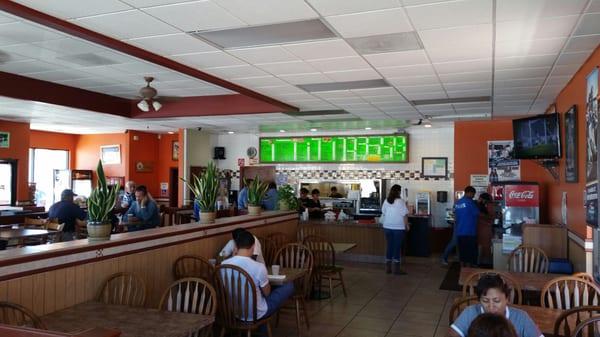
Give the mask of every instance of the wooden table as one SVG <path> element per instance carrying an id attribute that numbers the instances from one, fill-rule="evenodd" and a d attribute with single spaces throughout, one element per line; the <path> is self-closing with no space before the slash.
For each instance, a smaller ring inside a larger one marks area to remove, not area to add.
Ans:
<path id="1" fill-rule="evenodd" d="M 29 229 L 21 228 L 15 229 L 9 228 L 11 229 L 0 229 L 0 239 L 5 240 L 11 240 L 16 239 L 19 241 L 18 245 L 23 245 L 24 239 L 32 237 L 46 237 L 57 232 L 52 230 L 33 229 Z"/>
<path id="2" fill-rule="evenodd" d="M 214 322 L 213 316 L 161 311 L 154 309 L 104 304 L 97 302 L 85 302 L 66 309 L 61 310 L 42 317 L 49 330 L 65 332 L 81 331 L 95 327 L 100 327 L 121 330 L 121 337 L 187 337 L 200 329 L 208 326 Z"/>
<path id="3" fill-rule="evenodd" d="M 306 274 L 307 271 L 303 269 L 291 268 L 280 268 L 280 270 L 279 274 L 281 275 L 285 275 L 287 276 L 283 279 L 269 279 L 269 283 L 272 285 L 281 285 L 289 282 L 293 282 L 298 279 L 302 277 Z M 272 274 L 270 266 L 268 269 L 269 275 L 273 275 Z"/>
<path id="4" fill-rule="evenodd" d="M 334 249 L 336 254 L 343 253 L 348 251 L 353 248 L 357 246 L 357 243 L 332 243 Z"/>
<path id="5" fill-rule="evenodd" d="M 561 274 L 539 273 L 531 273 L 517 272 L 501 271 L 500 274 L 505 274 L 513 278 L 517 282 L 518 282 L 522 290 L 541 291 L 546 284 L 548 282 L 555 278 L 566 276 Z M 488 269 L 476 268 L 466 268 L 462 267 L 460 273 L 459 284 L 464 285 L 465 281 L 471 274 L 479 272 L 488 272 L 492 273 L 497 271 Z"/>

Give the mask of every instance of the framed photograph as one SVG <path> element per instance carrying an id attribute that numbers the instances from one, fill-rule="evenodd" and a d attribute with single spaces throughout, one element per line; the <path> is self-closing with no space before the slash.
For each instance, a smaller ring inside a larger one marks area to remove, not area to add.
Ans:
<path id="1" fill-rule="evenodd" d="M 111 145 L 101 146 L 101 159 L 103 164 L 120 164 L 121 162 L 121 158 L 120 145 L 116 144 L 118 145 Z"/>
<path id="2" fill-rule="evenodd" d="M 177 161 L 178 159 L 179 145 L 178 141 L 172 141 L 172 159 L 173 161 Z"/>
<path id="3" fill-rule="evenodd" d="M 598 72 L 598 68 L 594 68 L 588 75 L 586 79 L 586 126 L 586 182 L 588 183 L 597 181 L 598 155 L 597 143 L 598 135 L 598 100 L 598 85 L 599 81 Z"/>
<path id="4" fill-rule="evenodd" d="M 422 157 L 422 167 L 421 171 L 423 177 L 438 178 L 446 178 L 448 174 L 448 157 Z"/>
<path id="5" fill-rule="evenodd" d="M 10 134 L 11 133 L 7 132 L 0 131 L 0 148 L 9 148 L 10 142 Z"/>
<path id="6" fill-rule="evenodd" d="M 565 173 L 565 181 L 569 183 L 578 183 L 578 165 L 577 122 L 577 109 L 575 104 L 565 113 L 565 152 L 566 156 Z"/>

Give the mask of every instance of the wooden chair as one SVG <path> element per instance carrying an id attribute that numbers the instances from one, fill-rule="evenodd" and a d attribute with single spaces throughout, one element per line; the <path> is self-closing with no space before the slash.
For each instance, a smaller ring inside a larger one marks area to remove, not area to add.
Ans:
<path id="1" fill-rule="evenodd" d="M 332 243 L 325 238 L 313 235 L 305 238 L 304 243 L 312 252 L 314 260 L 313 277 L 320 290 L 323 278 L 328 279 L 330 293 L 332 296 L 334 286 L 332 281 L 339 281 L 334 287 L 341 286 L 345 297 L 347 297 L 347 294 L 342 274 L 343 268 L 335 264 L 335 251 Z"/>
<path id="2" fill-rule="evenodd" d="M 580 272 L 572 275 L 574 277 L 582 278 L 583 279 L 595 284 L 596 283 L 592 275 L 589 274 L 585 272 Z"/>
<path id="3" fill-rule="evenodd" d="M 256 237 L 260 242 L 262 251 L 266 266 L 269 266 L 273 264 L 273 260 L 278 249 L 274 241 L 267 237 Z"/>
<path id="4" fill-rule="evenodd" d="M 321 229 L 319 226 L 313 225 L 301 225 L 298 227 L 297 234 L 297 238 L 298 242 L 303 242 L 306 237 L 313 236 L 320 236 L 321 234 Z"/>
<path id="5" fill-rule="evenodd" d="M 46 326 L 38 316 L 32 311 L 20 305 L 13 303 L 1 301 L 0 304 L 0 323 L 9 325 L 18 326 L 30 326 L 34 328 L 39 329 L 47 330 Z"/>
<path id="6" fill-rule="evenodd" d="M 305 298 L 308 297 L 310 289 L 310 282 L 313 265 L 313 257 L 312 253 L 308 247 L 302 244 L 294 243 L 288 243 L 280 248 L 275 255 L 274 264 L 278 264 L 282 268 L 287 268 L 302 269 L 306 271 L 306 275 L 297 281 L 294 285 L 295 292 L 292 298 L 294 301 L 296 317 L 296 321 L 298 332 L 298 336 L 300 336 L 300 330 L 301 310 L 307 327 L 310 328 L 308 313 L 306 307 Z M 277 322 L 278 324 L 279 315 L 277 317 Z"/>
<path id="7" fill-rule="evenodd" d="M 278 250 L 286 244 L 292 241 L 288 238 L 287 234 L 280 232 L 276 232 L 268 235 L 267 234 L 267 238 L 271 239 L 275 244 Z"/>
<path id="8" fill-rule="evenodd" d="M 215 267 L 207 260 L 202 257 L 193 255 L 185 255 L 178 258 L 173 265 L 173 275 L 176 280 L 187 278 L 200 278 L 212 282 L 214 277 L 214 273 Z"/>
<path id="9" fill-rule="evenodd" d="M 146 286 L 144 281 L 133 274 L 121 272 L 110 276 L 103 286 L 97 298 L 98 301 L 103 303 L 110 304 L 133 306 L 144 306 L 146 298 Z"/>
<path id="10" fill-rule="evenodd" d="M 589 318 L 600 315 L 600 306 L 583 306 L 571 309 L 570 309 L 561 314 L 557 319 L 554 326 L 554 336 L 572 337 L 572 329 L 578 325 L 583 321 Z"/>
<path id="11" fill-rule="evenodd" d="M 531 246 L 521 245 L 511 252 L 509 259 L 509 271 L 517 272 L 548 273 L 549 260 L 545 252 L 539 248 Z"/>
<path id="12" fill-rule="evenodd" d="M 87 226 L 87 220 L 82 220 L 76 219 L 76 224 L 75 228 L 76 236 L 77 239 L 84 239 L 88 237 Z"/>
<path id="13" fill-rule="evenodd" d="M 214 316 L 217 308 L 217 299 L 215 290 L 207 281 L 200 278 L 185 278 L 172 283 L 162 296 L 158 309 L 167 311 Z M 212 324 L 191 335 L 195 337 L 212 335 Z"/>
<path id="14" fill-rule="evenodd" d="M 52 243 L 61 242 L 62 240 L 63 231 L 65 224 L 66 223 L 60 223 L 59 224 L 58 219 L 51 219 L 51 220 L 47 222 L 46 229 L 56 231 L 56 233 L 55 233 L 49 237 L 48 242 Z"/>
<path id="15" fill-rule="evenodd" d="M 221 328 L 220 337 L 224 336 L 227 329 L 238 331 L 246 331 L 247 336 L 251 337 L 251 332 L 266 324 L 268 337 L 272 337 L 272 333 L 270 324 L 271 316 L 258 319 L 257 314 L 257 285 L 255 285 L 252 278 L 242 269 L 236 266 L 230 265 L 219 265 L 215 271 L 215 283 L 217 287 L 218 301 L 217 309 L 218 311 L 217 320 Z"/>
<path id="16" fill-rule="evenodd" d="M 541 293 L 541 306 L 544 307 L 566 310 L 576 307 L 592 305 L 598 305 L 600 293 L 600 289 L 595 284 L 578 277 L 568 276 L 553 279 L 544 286 Z"/>
<path id="17" fill-rule="evenodd" d="M 453 323 L 462 311 L 467 307 L 471 305 L 479 303 L 477 296 L 466 296 L 468 297 L 464 297 L 455 299 L 453 304 L 450 309 L 449 314 L 449 325 L 452 325 Z"/>
<path id="18" fill-rule="evenodd" d="M 509 303 L 521 305 L 523 296 L 521 288 L 518 282 L 508 275 L 503 273 L 499 273 L 500 276 L 504 281 L 510 288 Z M 486 272 L 477 272 L 468 276 L 468 277 L 464 283 L 462 290 L 462 295 L 464 298 L 476 295 L 476 286 L 480 278 L 484 275 L 489 274 Z"/>
<path id="19" fill-rule="evenodd" d="M 24 218 L 24 222 L 25 228 L 34 229 L 46 229 L 46 224 L 47 226 L 48 219 L 42 219 L 28 218 Z"/>
<path id="20" fill-rule="evenodd" d="M 572 336 L 583 337 L 594 337 L 600 335 L 600 316 L 595 316 L 585 320 L 576 326 L 573 332 Z"/>

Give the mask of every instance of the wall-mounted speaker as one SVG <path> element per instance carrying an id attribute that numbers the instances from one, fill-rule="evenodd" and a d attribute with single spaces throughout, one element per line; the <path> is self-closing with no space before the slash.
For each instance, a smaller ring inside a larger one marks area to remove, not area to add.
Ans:
<path id="1" fill-rule="evenodd" d="M 225 156 L 225 148 L 223 147 L 214 147 L 214 155 L 213 159 L 226 159 Z"/>
<path id="2" fill-rule="evenodd" d="M 437 191 L 437 202 L 440 203 L 446 203 L 447 201 L 448 196 L 448 192 L 446 191 Z"/>

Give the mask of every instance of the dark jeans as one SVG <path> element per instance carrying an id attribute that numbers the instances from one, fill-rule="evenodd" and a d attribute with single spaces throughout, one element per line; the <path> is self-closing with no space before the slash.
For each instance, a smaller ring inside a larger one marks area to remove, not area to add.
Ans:
<path id="1" fill-rule="evenodd" d="M 405 230 L 384 229 L 385 236 L 387 245 L 386 252 L 386 261 L 400 262 L 401 252 L 405 236 Z"/>
<path id="2" fill-rule="evenodd" d="M 288 299 L 294 294 L 294 284 L 291 282 L 289 282 L 277 287 L 273 287 L 270 294 L 265 299 L 267 303 L 268 309 L 264 317 L 268 317 L 277 311 L 284 303 Z"/>
<path id="3" fill-rule="evenodd" d="M 448 260 L 448 258 L 452 251 L 456 248 L 457 244 L 457 237 L 456 232 L 457 231 L 453 230 L 453 234 L 451 239 L 447 245 L 442 255 L 442 260 L 447 262 Z"/>
<path id="4" fill-rule="evenodd" d="M 477 265 L 478 256 L 478 252 L 477 237 L 475 236 L 458 236 L 458 244 L 459 256 L 460 262 L 473 265 Z"/>

